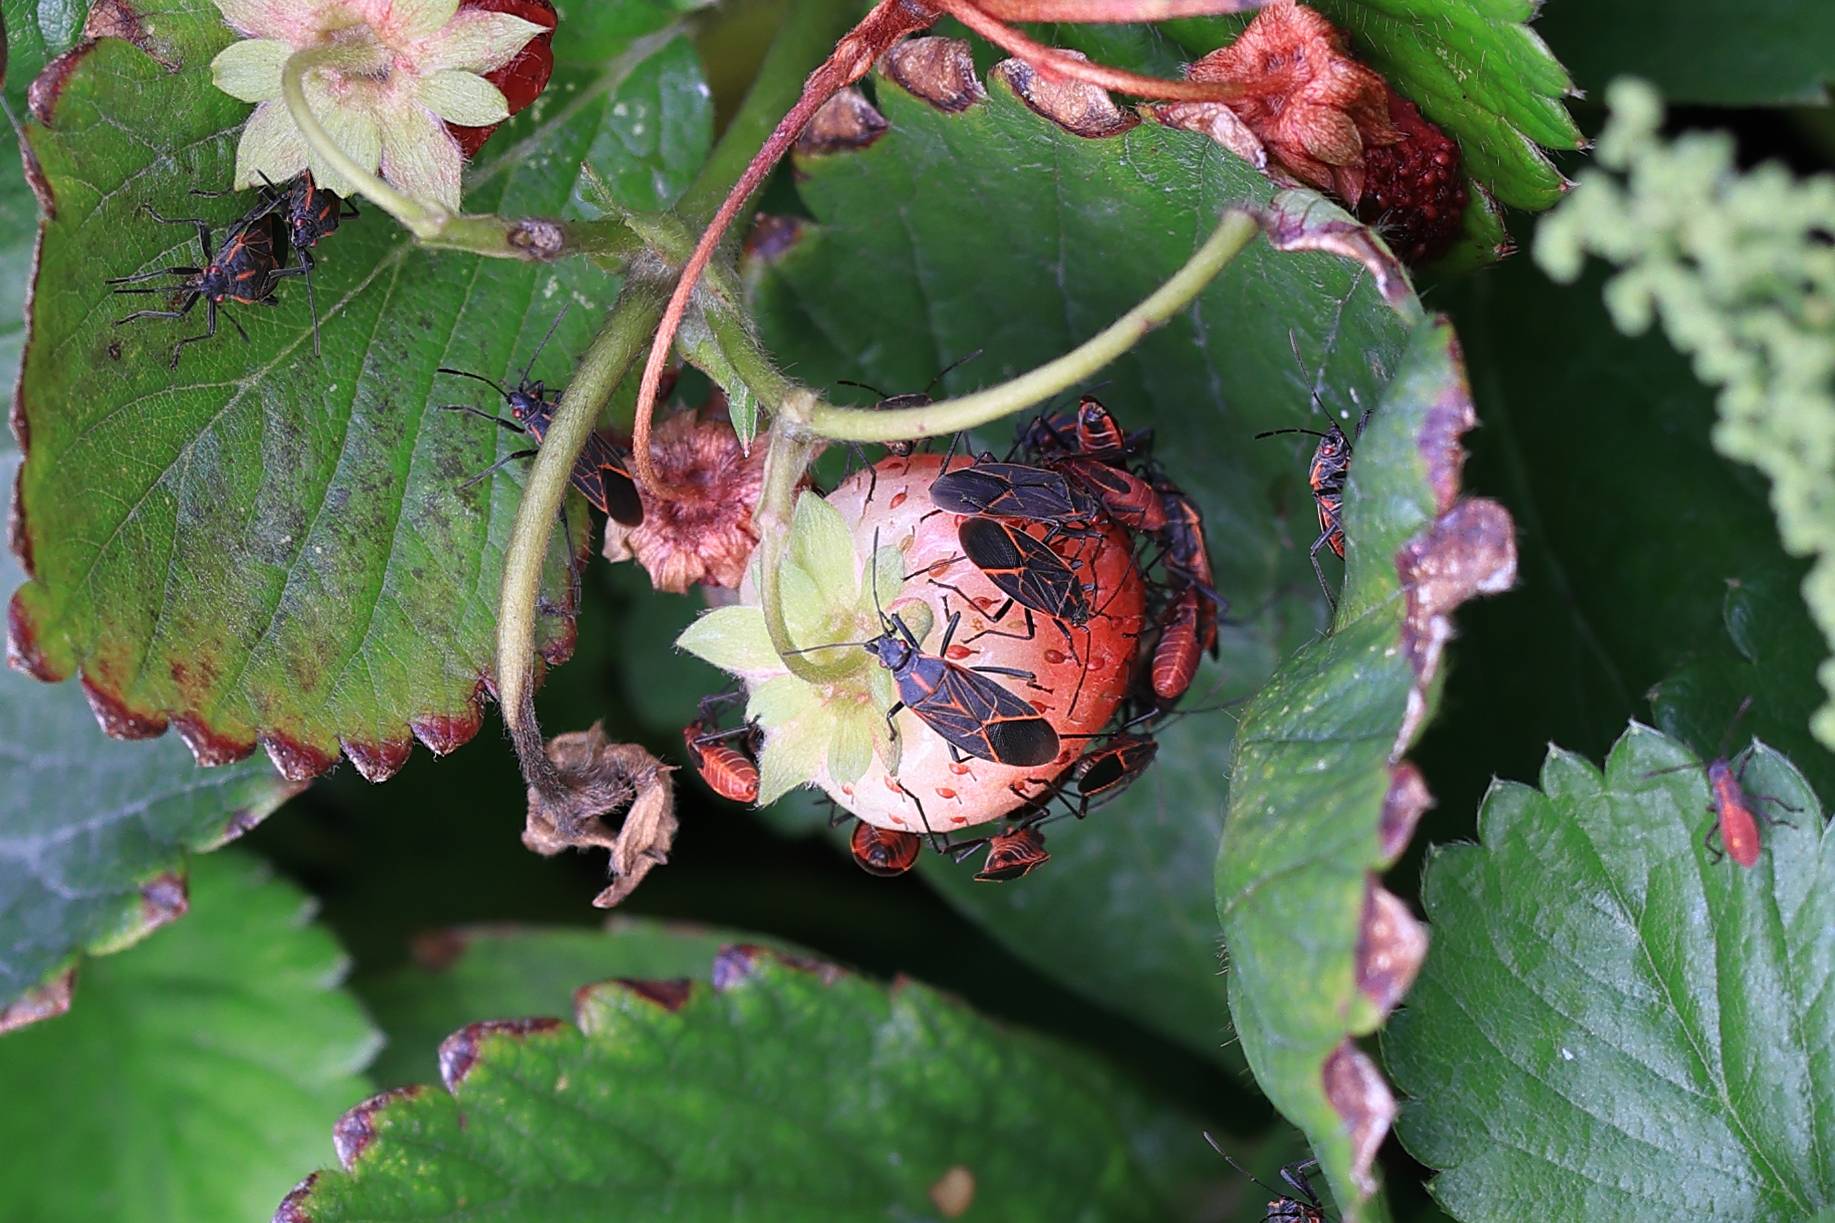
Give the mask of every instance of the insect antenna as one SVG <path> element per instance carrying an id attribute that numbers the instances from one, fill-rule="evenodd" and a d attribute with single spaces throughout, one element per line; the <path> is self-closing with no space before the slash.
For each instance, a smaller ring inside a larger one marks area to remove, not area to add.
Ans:
<path id="1" fill-rule="evenodd" d="M 850 379 L 840 379 L 836 381 L 836 385 L 853 387 L 869 391 L 880 400 L 889 398 L 882 390 L 870 384 Z"/>
<path id="2" fill-rule="evenodd" d="M 1254 440 L 1259 440 L 1269 437 L 1284 434 L 1302 434 L 1323 439 L 1327 438 L 1329 434 L 1321 431 L 1299 427 L 1288 427 L 1260 432 L 1254 435 Z"/>
<path id="3" fill-rule="evenodd" d="M 561 311 L 557 315 L 532 353 L 521 376 L 521 383 L 527 383 L 534 364 L 560 324 L 570 311 L 572 303 L 570 302 L 564 305 Z"/>
<path id="4" fill-rule="evenodd" d="M 927 398 L 930 393 L 946 375 L 982 355 L 984 349 L 978 348 L 940 369 L 925 387 L 924 393 Z"/>
<path id="5" fill-rule="evenodd" d="M 436 372 L 459 376 L 481 382 L 493 388 L 503 399 L 508 399 L 509 395 L 499 383 L 485 376 L 468 371 L 445 367 L 438 367 Z"/>

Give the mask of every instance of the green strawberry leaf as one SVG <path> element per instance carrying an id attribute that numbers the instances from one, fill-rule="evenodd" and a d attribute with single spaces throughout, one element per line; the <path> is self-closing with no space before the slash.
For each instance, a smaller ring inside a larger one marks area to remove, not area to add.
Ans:
<path id="1" fill-rule="evenodd" d="M 262 759 L 204 771 L 178 743 L 126 744 L 100 738 L 94 713 L 74 687 L 50 690 L 9 669 L 0 674 L 0 739 L 9 746 L 0 756 L 0 1031 L 60 1013 L 70 1004 L 76 958 L 122 948 L 186 912 L 186 854 L 215 847 L 252 827 L 298 789 Z M 16 561 L 0 555 L 0 588 L 10 588 L 21 580 Z M 0 461 L 0 480 L 9 499 L 19 460 L 12 454 Z"/>
<path id="2" fill-rule="evenodd" d="M 1673 740 L 1635 723 L 1608 755 L 1604 770 L 1556 748 L 1543 765 L 1539 788 L 1496 782 L 1479 811 L 1480 844 L 1440 848 L 1431 856 L 1422 893 L 1434 940 L 1408 1008 L 1391 1021 L 1382 1048 L 1397 1082 L 1413 1098 L 1397 1129 L 1412 1154 L 1442 1173 L 1431 1183 L 1435 1196 L 1456 1217 L 1805 1219 L 1835 1203 L 1835 1067 L 1828 1044 L 1835 1027 L 1835 843 L 1813 792 L 1784 756 L 1755 746 L 1742 773 L 1746 792 L 1784 820 L 1763 831 L 1760 857 L 1752 869 L 1714 858 L 1702 836 L 1713 821 L 1699 759 Z"/>
<path id="3" fill-rule="evenodd" d="M 445 1219 L 457 1212 L 478 1221 L 596 1217 L 613 1201 L 625 1216 L 693 1219 L 846 1217 L 949 1218 L 975 1207 L 976 1216 L 1021 1219 L 1161 1219 L 1194 1212 L 1201 1183 L 1229 1175 L 1199 1137 L 1200 1122 L 1162 1107 L 1089 1056 L 1029 1034 L 1004 1030 L 927 987 L 906 981 L 887 987 L 827 966 L 733 946 L 714 959 L 710 981 L 614 981 L 578 991 L 575 1026 L 556 1019 L 498 1020 L 460 1028 L 439 1047 L 443 1090 L 421 1087 L 384 1093 L 348 1111 L 335 1127 L 343 1170 L 315 1172 L 276 1211 L 276 1220 Z"/>
<path id="4" fill-rule="evenodd" d="M 18 416 L 27 446 L 19 541 L 33 579 L 11 604 L 14 654 L 45 680 L 80 672 L 118 734 L 148 735 L 174 724 L 202 761 L 237 759 L 261 743 L 290 777 L 317 774 L 344 752 L 373 780 L 399 769 L 414 736 L 443 753 L 475 734 L 490 679 L 502 555 L 519 496 L 521 469 L 514 462 L 485 483 L 470 482 L 526 439 L 438 406 L 455 402 L 502 410 L 490 388 L 436 372 L 442 364 L 513 382 L 562 308 L 573 305 L 533 371 L 558 386 L 618 283 L 588 266 L 515 264 L 419 249 L 384 215 L 369 208 L 322 243 L 315 285 L 325 355 L 314 358 L 304 292 L 287 281 L 278 308 L 242 310 L 248 345 L 226 326 L 213 342 L 189 346 L 175 375 L 166 364 L 174 340 L 201 330 L 201 318 L 110 326 L 131 307 L 162 299 L 113 297 L 103 280 L 196 257 L 189 229 L 158 224 L 138 207 L 225 223 L 248 204 L 187 195 L 228 183 L 244 106 L 211 86 L 208 61 L 231 37 L 209 0 L 159 0 L 136 8 L 158 58 L 120 37 L 87 42 L 60 61 L 57 81 L 38 91 L 26 136 L 47 178 L 54 214 L 44 230 Z M 668 12 L 632 1 L 653 32 L 574 46 L 543 98 L 494 136 L 469 176 L 470 208 L 551 215 L 575 206 L 585 160 L 628 207 L 658 208 L 684 187 L 707 149 L 712 110 L 691 46 L 656 26 Z M 550 561 L 539 645 L 550 663 L 572 649 L 565 556 L 558 545 Z M 575 542 L 583 544 L 587 509 L 576 496 L 567 507 Z"/>
<path id="5" fill-rule="evenodd" d="M 5 55 L 0 64 L 0 94 L 17 115 L 22 111 L 28 88 L 47 63 L 81 39 L 89 5 L 88 0 L 0 0 L 0 26 L 5 36 Z"/>
<path id="6" fill-rule="evenodd" d="M 17 383 L 20 355 L 24 339 L 26 290 L 31 278 L 30 273 L 37 204 L 26 177 L 22 157 L 7 132 L 0 132 L 0 388 L 11 389 Z M 0 436 L 0 449 L 11 450 L 14 442 L 9 432 Z M 0 123 L 7 118 L 1 113 Z"/>
<path id="7" fill-rule="evenodd" d="M 1346 1213 L 1375 1189 L 1372 1159 L 1394 1115 L 1394 1100 L 1355 1038 L 1374 1032 L 1405 993 L 1423 951 L 1420 926 L 1376 878 L 1401 854 L 1430 798 L 1419 770 L 1405 758 L 1437 700 L 1438 674 L 1454 608 L 1473 595 L 1508 588 L 1516 569 L 1510 515 L 1494 502 L 1459 498 L 1460 436 L 1475 421 L 1461 358 L 1450 325 L 1430 319 L 1420 325 L 1357 445 L 1344 507 L 1348 575 L 1333 632 L 1287 658 L 1243 713 L 1231 773 L 1228 814 L 1216 863 L 1217 904 L 1228 950 L 1230 1014 L 1257 1082 L 1286 1117 L 1305 1132 Z"/>
<path id="8" fill-rule="evenodd" d="M 192 879 L 193 914 L 180 927 L 125 954 L 85 968 L 81 1005 L 69 1014 L 0 1039 L 0 1080 L 6 1083 L 10 1107 L 0 1110 L 0 1140 L 8 1155 L 0 1169 L 0 1197 L 9 1218 L 40 1220 L 108 1219 L 113 1223 L 260 1218 L 297 1175 L 299 1166 L 326 1151 L 323 1116 L 367 1084 L 361 1072 L 380 1040 L 352 997 L 336 987 L 346 959 L 326 931 L 309 923 L 313 903 L 250 856 L 230 852 L 197 862 Z"/>
<path id="9" fill-rule="evenodd" d="M 874 397 L 836 384 L 853 378 L 892 393 L 923 388 L 944 366 L 979 349 L 982 355 L 949 374 L 938 394 L 991 384 L 1066 351 L 1131 307 L 1190 255 L 1228 205 L 1274 206 L 1265 178 L 1200 135 L 1145 123 L 1104 139 L 1076 135 L 1030 109 L 999 71 L 961 110 L 946 111 L 898 82 L 898 73 L 935 95 L 934 79 L 911 76 L 908 56 L 894 55 L 875 86 L 887 126 L 867 143 L 798 155 L 798 189 L 819 223 L 775 229 L 748 271 L 763 337 L 799 378 L 860 403 Z M 1103 372 L 1097 392 L 1128 428 L 1157 428 L 1165 470 L 1203 509 L 1220 588 L 1233 607 L 1219 663 L 1205 663 L 1186 704 L 1201 709 L 1254 692 L 1282 658 L 1321 628 L 1326 607 L 1305 554 L 1317 530 L 1304 476 L 1309 438 L 1251 441 L 1258 429 L 1324 424 L 1308 395 L 1319 362 L 1325 403 L 1347 428 L 1378 399 L 1406 339 L 1406 324 L 1383 300 L 1370 273 L 1332 255 L 1277 253 L 1258 240 L 1184 313 Z M 1022 960 L 1210 1058 L 1229 1060 L 1208 864 L 1215 858 L 1233 728 L 1231 713 L 1197 713 L 1169 730 L 1159 760 L 1136 788 L 1084 822 L 1051 831 L 1052 862 L 1019 884 L 969 883 L 970 870 L 940 860 L 923 868 L 949 899 Z M 1343 215 L 1308 195 L 1316 223 Z M 982 440 L 1004 452 L 1011 433 Z"/>
<path id="10" fill-rule="evenodd" d="M 614 916 L 602 929 L 487 927 L 451 929 L 415 940 L 415 962 L 370 981 L 359 980 L 354 984 L 389 1041 L 370 1069 L 374 1080 L 385 1087 L 413 1083 L 437 1072 L 436 1046 L 446 1035 L 484 1014 L 565 1014 L 580 982 L 614 978 L 655 979 L 705 975 L 720 949 L 751 938 L 736 931 Z M 774 940 L 772 947 L 791 949 Z"/>

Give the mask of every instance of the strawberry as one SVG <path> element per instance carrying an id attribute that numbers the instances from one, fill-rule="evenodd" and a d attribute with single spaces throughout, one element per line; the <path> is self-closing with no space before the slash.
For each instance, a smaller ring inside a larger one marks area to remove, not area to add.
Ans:
<path id="1" fill-rule="evenodd" d="M 557 13 L 550 0 L 461 0 L 460 8 L 508 13 L 546 27 L 549 32 L 535 36 L 509 61 L 484 76 L 505 95 L 509 112 L 514 115 L 532 103 L 545 89 L 553 70 L 552 33 L 557 24 Z M 464 156 L 471 159 L 499 125 L 477 127 L 447 123 L 447 127 L 458 141 Z"/>

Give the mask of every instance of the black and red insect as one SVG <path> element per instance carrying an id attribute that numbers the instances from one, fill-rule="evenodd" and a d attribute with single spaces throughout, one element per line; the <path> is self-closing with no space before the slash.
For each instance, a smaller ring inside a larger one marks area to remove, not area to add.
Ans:
<path id="1" fill-rule="evenodd" d="M 958 540 L 964 557 L 974 564 L 1008 600 L 987 617 L 998 623 L 1015 603 L 1025 611 L 1026 633 L 995 634 L 1030 639 L 1035 635 L 1034 611 L 1056 620 L 1068 646 L 1076 653 L 1068 628 L 1085 626 L 1094 613 L 1090 599 L 1096 584 L 1080 582 L 1072 566 L 1045 542 L 1003 520 L 980 516 L 966 517 L 958 527 Z"/>
<path id="2" fill-rule="evenodd" d="M 1191 499 L 1169 482 L 1159 479 L 1154 485 L 1165 513 L 1165 527 L 1159 535 L 1165 550 L 1164 563 L 1174 589 L 1195 588 L 1204 599 L 1199 613 L 1203 649 L 1215 659 L 1218 647 L 1218 621 L 1228 605 L 1217 592 L 1201 513 Z"/>
<path id="3" fill-rule="evenodd" d="M 313 274 L 317 265 L 312 251 L 321 240 L 337 230 L 342 220 L 356 218 L 359 214 L 354 204 L 316 184 L 307 170 L 280 187 L 262 174 L 261 200 L 243 219 L 245 223 L 270 215 L 278 215 L 282 218 L 288 240 L 297 256 L 305 283 L 312 322 L 315 356 L 320 352 Z M 193 189 L 193 195 L 212 197 L 235 193 Z"/>
<path id="4" fill-rule="evenodd" d="M 1207 1131 L 1204 1136 L 1207 1143 L 1237 1171 L 1253 1183 L 1274 1196 L 1267 1204 L 1261 1223 L 1327 1223 L 1328 1217 L 1323 1203 L 1307 1175 L 1318 1168 L 1317 1160 L 1310 1158 L 1284 1166 L 1278 1172 L 1286 1191 L 1267 1185 L 1228 1155 Z"/>
<path id="5" fill-rule="evenodd" d="M 684 728 L 684 741 L 691 764 L 709 788 L 722 797 L 741 803 L 756 803 L 759 793 L 759 768 L 757 754 L 758 731 L 752 724 L 722 731 L 718 728 L 713 709 L 725 701 L 721 698 L 710 698 L 701 702 L 700 716 Z"/>
<path id="6" fill-rule="evenodd" d="M 878 397 L 872 410 L 895 410 L 927 406 L 934 402 L 932 392 L 940 381 L 951 372 L 981 355 L 982 350 L 978 349 L 941 368 L 921 392 L 907 392 L 890 395 L 866 383 L 847 379 L 838 380 L 837 385 L 856 387 L 870 392 Z M 905 457 L 911 455 L 917 447 L 917 441 L 908 439 L 898 439 L 881 443 L 888 452 L 896 456 Z"/>
<path id="7" fill-rule="evenodd" d="M 1203 600 L 1196 587 L 1188 586 L 1177 594 L 1167 606 L 1160 619 L 1160 633 L 1150 665 L 1150 679 L 1153 692 L 1163 702 L 1170 703 L 1179 700 L 1189 688 L 1195 676 L 1203 646 L 1203 631 L 1200 624 Z"/>
<path id="8" fill-rule="evenodd" d="M 1059 737 L 1055 728 L 1032 705 L 988 676 L 1003 675 L 1034 681 L 1033 673 L 1005 667 L 964 667 L 945 658 L 962 614 L 951 613 L 937 654 L 926 654 L 899 615 L 882 616 L 883 634 L 862 644 L 893 676 L 900 699 L 886 714 L 889 725 L 900 710 L 907 708 L 948 743 L 953 761 L 973 757 L 1011 766 L 1028 767 L 1050 763 L 1059 753 Z"/>
<path id="9" fill-rule="evenodd" d="M 1737 768 L 1726 754 L 1726 747 L 1734 728 L 1750 708 L 1752 700 L 1749 696 L 1740 704 L 1728 726 L 1716 754 L 1704 767 L 1711 798 L 1708 811 L 1716 816 L 1704 835 L 1704 843 L 1717 862 L 1724 855 L 1746 869 L 1755 866 L 1760 852 L 1760 825 L 1789 823 L 1764 811 L 1763 804 L 1770 804 L 1795 814 L 1801 810 L 1771 795 L 1750 796 L 1744 787 L 1744 774 L 1752 759 L 1751 752 L 1743 753 Z M 1704 766 L 1689 764 L 1656 771 L 1647 775 L 1652 777 Z M 1713 844 L 1717 835 L 1720 841 L 1719 848 Z"/>
<path id="10" fill-rule="evenodd" d="M 1295 427 L 1265 431 L 1255 435 L 1257 440 L 1282 434 L 1303 434 L 1320 439 L 1309 464 L 1308 482 L 1315 502 L 1320 532 L 1309 549 L 1309 556 L 1321 589 L 1335 609 L 1336 598 L 1326 581 L 1318 556 L 1320 548 L 1328 548 L 1341 559 L 1345 556 L 1345 535 L 1342 518 L 1343 502 L 1353 451 L 1352 442 L 1335 422 L 1324 431 Z M 1365 413 L 1357 429 L 1359 437 L 1370 413 Z"/>
<path id="11" fill-rule="evenodd" d="M 446 410 L 459 411 L 491 421 L 509 431 L 527 434 L 537 445 L 507 454 L 467 482 L 476 483 L 509 463 L 533 456 L 542 441 L 559 402 L 561 391 L 548 389 L 542 380 L 530 378 L 534 363 L 561 320 L 558 316 L 525 366 L 514 389 L 509 389 L 483 375 L 444 366 L 438 372 L 480 381 L 496 390 L 509 407 L 513 419 L 506 419 L 470 405 L 455 404 L 441 405 Z M 621 524 L 635 526 L 644 521 L 642 504 L 623 455 L 603 437 L 596 433 L 589 435 L 570 476 L 571 484 L 596 508 Z"/>
<path id="12" fill-rule="evenodd" d="M 1116 798 L 1143 775 L 1156 758 L 1159 744 L 1152 736 L 1116 731 L 1102 745 L 1087 752 L 1073 765 L 1066 791 L 1074 796 L 1077 803 L 1076 815 L 1080 819 L 1093 810 Z"/>
<path id="13" fill-rule="evenodd" d="M 1150 484 L 1122 468 L 1085 455 L 1074 455 L 1047 460 L 1050 469 L 1064 473 L 1096 499 L 1112 519 L 1131 529 L 1146 532 L 1157 532 L 1165 526 L 1165 512 L 1158 494 Z"/>
<path id="14" fill-rule="evenodd" d="M 1020 449 L 1038 458 L 1047 459 L 1062 455 L 1082 455 L 1115 465 L 1146 453 L 1151 447 L 1153 435 L 1152 429 L 1124 432 L 1111 412 L 1096 397 L 1084 395 L 1075 410 L 1040 415 L 1026 425 L 1020 435 Z"/>
<path id="15" fill-rule="evenodd" d="M 1092 525 L 1100 513 L 1100 503 L 1059 472 L 1041 467 L 985 459 L 974 464 L 946 471 L 932 482 L 929 492 L 934 505 L 943 512 L 999 518 L 1022 518 L 1068 528 L 1080 528 Z"/>
<path id="16" fill-rule="evenodd" d="M 850 839 L 850 849 L 855 862 L 865 871 L 878 877 L 893 877 L 909 871 L 916 861 L 921 848 L 921 838 L 915 833 L 881 828 L 861 820 L 856 825 Z"/>
<path id="17" fill-rule="evenodd" d="M 281 279 L 304 275 L 304 269 L 284 267 L 289 243 L 281 219 L 267 212 L 243 218 L 227 229 L 220 247 L 214 248 L 209 223 L 199 218 L 164 218 L 149 204 L 140 207 L 159 223 L 193 225 L 204 258 L 203 266 L 179 265 L 107 280 L 117 294 L 175 294 L 180 301 L 171 309 L 135 311 L 115 321 L 117 326 L 146 318 L 180 319 L 186 316 L 201 300 L 206 306 L 206 331 L 180 340 L 173 347 L 170 364 L 175 369 L 185 345 L 215 337 L 220 313 L 246 342 L 248 334 L 226 308 L 228 303 L 277 305 L 273 292 Z M 162 277 L 178 277 L 177 284 L 160 287 L 120 287 L 140 284 Z"/>
<path id="18" fill-rule="evenodd" d="M 1050 855 L 1045 848 L 1044 835 L 1036 826 L 1028 824 L 989 838 L 988 853 L 981 870 L 973 877 L 979 882 L 1004 882 L 1021 878 L 1049 860 Z"/>

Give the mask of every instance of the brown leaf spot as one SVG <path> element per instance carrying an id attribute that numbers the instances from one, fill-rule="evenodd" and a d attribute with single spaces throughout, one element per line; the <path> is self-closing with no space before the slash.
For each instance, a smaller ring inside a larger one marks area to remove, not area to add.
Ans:
<path id="1" fill-rule="evenodd" d="M 353 1169 L 358 1161 L 375 1139 L 375 1113 L 395 1101 L 411 1099 L 421 1094 L 424 1088 L 417 1084 L 387 1090 L 365 1100 L 344 1113 L 334 1124 L 333 1133 L 334 1149 L 343 1168 L 348 1171 Z"/>
<path id="2" fill-rule="evenodd" d="M 475 696 L 469 707 L 461 713 L 449 715 L 429 715 L 411 719 L 409 725 L 415 737 L 437 756 L 448 755 L 472 739 L 482 726 L 483 714 L 479 699 Z"/>
<path id="3" fill-rule="evenodd" d="M 35 627 L 24 607 L 23 589 L 14 593 L 8 608 L 7 660 L 11 667 L 43 682 L 59 682 L 63 677 L 48 663 L 39 646 Z"/>
<path id="4" fill-rule="evenodd" d="M 106 691 L 85 672 L 80 678 L 80 687 L 104 733 L 112 738 L 130 740 L 154 738 L 164 733 L 167 728 L 166 720 L 155 715 L 143 715 L 130 710 L 118 697 Z"/>
<path id="5" fill-rule="evenodd" d="M 1356 959 L 1358 989 L 1386 1013 L 1394 1009 L 1412 985 L 1427 952 L 1428 936 L 1426 927 L 1413 916 L 1404 902 L 1381 887 L 1372 879 L 1368 887 L 1360 925 Z"/>
<path id="6" fill-rule="evenodd" d="M 271 1223 L 312 1223 L 312 1219 L 306 1208 L 306 1204 L 312 1193 L 320 1173 L 313 1172 L 300 1181 L 283 1199 L 272 1216 Z"/>
<path id="7" fill-rule="evenodd" d="M 461 958 L 469 946 L 471 937 L 468 931 L 456 927 L 418 933 L 410 939 L 409 947 L 412 960 L 417 966 L 430 972 L 440 972 L 448 969 Z"/>
<path id="8" fill-rule="evenodd" d="M 562 617 L 557 624 L 552 625 L 552 635 L 540 645 L 539 652 L 544 662 L 551 667 L 561 665 L 571 658 L 578 640 L 577 622 L 574 618 L 577 610 L 571 606 L 567 606 Z M 494 677 L 486 677 L 485 684 L 492 698 L 496 699 Z"/>
<path id="9" fill-rule="evenodd" d="M 24 464 L 20 463 L 16 468 L 7 524 L 8 545 L 20 561 L 28 578 L 35 575 L 33 552 L 23 509 L 23 486 Z M 27 440 L 28 426 L 16 396 L 13 416 L 14 432 L 22 454 L 28 449 Z"/>
<path id="10" fill-rule="evenodd" d="M 404 766 L 411 755 L 412 745 L 409 740 L 389 740 L 377 743 L 370 743 L 345 739 L 340 741 L 342 748 L 361 776 L 373 783 L 385 782 Z"/>
<path id="11" fill-rule="evenodd" d="M 688 979 L 647 980 L 623 978 L 613 980 L 612 985 L 670 1012 L 678 1011 L 687 1002 L 693 991 L 694 983 Z"/>
<path id="12" fill-rule="evenodd" d="M 161 62 L 169 70 L 176 70 L 176 61 L 158 51 L 140 12 L 124 0 L 96 0 L 88 12 L 83 31 L 85 37 L 91 39 L 110 37 L 128 41 Z"/>
<path id="13" fill-rule="evenodd" d="M 295 782 L 306 782 L 325 772 L 336 763 L 337 757 L 279 732 L 268 732 L 258 736 L 258 741 L 283 777 Z"/>
<path id="14" fill-rule="evenodd" d="M 1459 495 L 1466 452 L 1458 439 L 1477 423 L 1462 353 L 1457 339 L 1448 329 L 1447 337 L 1449 357 L 1458 382 L 1428 406 L 1417 440 L 1417 447 L 1426 464 L 1430 482 L 1435 494 L 1437 513 L 1445 514 L 1452 508 Z"/>
<path id="15" fill-rule="evenodd" d="M 1282 251 L 1321 251 L 1356 261 L 1371 273 L 1379 293 L 1392 308 L 1412 310 L 1413 292 L 1403 266 L 1378 242 L 1367 227 L 1347 220 L 1309 191 L 1285 191 L 1277 194 L 1266 209 L 1258 210 L 1255 215 L 1271 245 Z"/>
<path id="16" fill-rule="evenodd" d="M 887 121 L 856 87 L 849 86 L 839 91 L 819 108 L 797 140 L 796 151 L 801 156 L 817 156 L 868 148 L 887 131 Z"/>
<path id="17" fill-rule="evenodd" d="M 880 71 L 909 92 L 947 113 L 959 113 L 987 99 L 986 91 L 976 74 L 969 44 L 964 40 L 934 36 L 907 38 L 887 52 L 880 62 Z"/>
<path id="18" fill-rule="evenodd" d="M 149 932 L 184 915 L 188 909 L 188 897 L 185 879 L 172 871 L 155 876 L 140 886 L 140 903 L 141 933 Z"/>
<path id="19" fill-rule="evenodd" d="M 1105 90 L 1087 82 L 1057 79 L 1039 71 L 1023 60 L 1007 59 L 993 66 L 992 75 L 1007 84 L 1030 109 L 1074 134 L 1088 138 L 1105 138 L 1118 135 L 1136 126 L 1140 121 L 1137 115 L 1120 109 Z M 1079 52 L 1065 52 L 1075 59 L 1088 59 Z"/>
<path id="20" fill-rule="evenodd" d="M 26 991 L 13 1002 L 0 1010 L 0 1036 L 34 1023 L 64 1014 L 69 1008 L 74 987 L 75 971 L 71 969 L 37 987 Z"/>
<path id="21" fill-rule="evenodd" d="M 802 218 L 784 215 L 760 214 L 756 218 L 744 244 L 744 257 L 747 262 L 767 266 L 774 264 L 795 247 L 807 230 L 807 222 Z"/>
<path id="22" fill-rule="evenodd" d="M 56 105 L 70 76 L 83 59 L 94 50 L 95 41 L 83 41 L 50 61 L 28 87 L 26 99 L 27 107 L 35 120 L 46 127 L 52 126 Z"/>
<path id="23" fill-rule="evenodd" d="M 1380 849 L 1383 865 L 1392 864 L 1406 848 L 1422 815 L 1433 806 L 1433 799 L 1418 768 L 1404 759 L 1392 767 L 1389 788 L 1385 795 L 1380 822 Z"/>
<path id="24" fill-rule="evenodd" d="M 1490 499 L 1472 498 L 1460 501 L 1400 549 L 1395 562 L 1406 601 L 1401 643 L 1418 680 L 1411 689 L 1396 749 L 1397 756 L 1411 742 L 1425 712 L 1425 691 L 1434 679 L 1444 646 L 1452 637 L 1451 611 L 1475 595 L 1501 592 L 1514 584 L 1516 575 L 1514 525 L 1506 508 Z"/>
<path id="25" fill-rule="evenodd" d="M 957 1218 L 965 1214 L 972 1204 L 976 1186 L 974 1176 L 968 1167 L 958 1164 L 947 1169 L 937 1181 L 930 1186 L 928 1193 L 933 1203 L 945 1218 Z"/>
<path id="26" fill-rule="evenodd" d="M 553 1031 L 564 1026 L 561 1020 L 547 1017 L 485 1021 L 468 1025 L 447 1037 L 439 1046 L 438 1057 L 442 1081 L 448 1091 L 455 1091 L 476 1063 L 481 1042 L 488 1037 L 499 1035 L 518 1037 Z"/>
<path id="27" fill-rule="evenodd" d="M 223 828 L 215 842 L 200 848 L 213 850 L 238 839 L 260 824 L 264 816 L 245 809 L 234 812 Z"/>
<path id="28" fill-rule="evenodd" d="M 746 944 L 724 946 L 716 955 L 711 966 L 710 976 L 713 987 L 716 991 L 723 992 L 742 985 L 755 974 L 758 964 L 771 953 L 762 947 Z"/>
<path id="29" fill-rule="evenodd" d="M 170 718 L 170 724 L 193 754 L 195 760 L 202 767 L 216 767 L 243 759 L 254 751 L 256 744 L 251 741 L 245 742 L 220 733 L 209 727 L 200 719 L 192 715 L 179 715 Z"/>
<path id="30" fill-rule="evenodd" d="M 1327 1100 L 1342 1120 L 1352 1146 L 1351 1174 L 1360 1192 L 1366 1195 L 1375 1192 L 1376 1184 L 1371 1171 L 1376 1153 L 1397 1114 L 1394 1097 L 1374 1063 L 1348 1038 L 1325 1059 L 1322 1069 L 1322 1083 Z"/>

